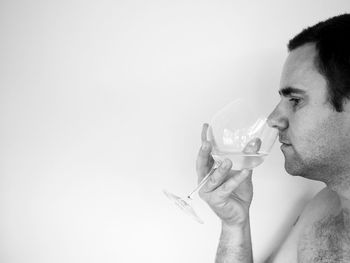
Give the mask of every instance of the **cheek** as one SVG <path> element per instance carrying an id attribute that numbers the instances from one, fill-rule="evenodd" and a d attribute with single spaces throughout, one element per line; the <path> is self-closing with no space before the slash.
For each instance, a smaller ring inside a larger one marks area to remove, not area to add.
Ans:
<path id="1" fill-rule="evenodd" d="M 331 123 L 325 120 L 316 119 L 314 115 L 313 117 L 306 115 L 305 114 L 304 118 L 293 122 L 290 127 L 290 133 L 291 139 L 297 151 L 301 151 L 307 153 L 317 154 L 331 143 L 332 139 L 332 136 L 334 136 L 334 128 Z"/>
<path id="2" fill-rule="evenodd" d="M 329 119 L 317 120 L 318 119 L 300 124 L 299 129 L 295 131 L 296 141 L 296 150 L 302 155 L 306 158 L 315 159 L 322 159 L 328 156 L 332 156 L 338 152 L 340 152 L 343 147 L 342 141 L 344 136 L 340 133 L 343 131 L 342 127 L 339 127 L 339 124 Z"/>

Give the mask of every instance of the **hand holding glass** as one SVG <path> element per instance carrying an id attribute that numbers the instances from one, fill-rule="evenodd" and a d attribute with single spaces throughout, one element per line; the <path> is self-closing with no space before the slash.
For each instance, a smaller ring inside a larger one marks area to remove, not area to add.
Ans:
<path id="1" fill-rule="evenodd" d="M 261 164 L 269 153 L 277 137 L 278 131 L 267 124 L 267 119 L 252 109 L 247 101 L 239 99 L 230 103 L 221 110 L 212 118 L 207 134 L 207 138 L 210 142 L 212 146 L 212 150 L 211 154 L 215 162 L 208 174 L 204 177 L 198 185 L 187 197 L 183 198 L 164 190 L 165 195 L 186 213 L 191 216 L 200 223 L 204 223 L 196 213 L 190 204 L 192 195 L 200 189 L 206 182 L 211 175 L 216 169 L 226 158 L 231 160 L 232 164 L 232 170 L 252 169 Z"/>

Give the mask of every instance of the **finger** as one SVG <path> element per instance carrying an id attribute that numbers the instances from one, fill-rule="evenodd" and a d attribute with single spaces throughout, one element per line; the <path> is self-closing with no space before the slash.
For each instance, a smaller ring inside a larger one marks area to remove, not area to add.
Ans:
<path id="1" fill-rule="evenodd" d="M 211 146 L 212 145 L 208 142 L 204 142 L 201 147 L 197 156 L 196 166 L 196 170 L 199 177 L 204 177 L 209 171 L 212 165 Z"/>
<path id="2" fill-rule="evenodd" d="M 260 150 L 262 142 L 260 138 L 253 138 L 253 139 L 249 141 L 243 150 L 243 153 L 249 154 L 253 153 L 257 153 Z"/>
<path id="3" fill-rule="evenodd" d="M 213 190 L 213 195 L 212 202 L 215 203 L 221 203 L 222 201 L 227 199 L 237 188 L 244 181 L 251 175 L 251 171 L 245 169 L 231 177 L 220 186 L 214 191 Z"/>
<path id="4" fill-rule="evenodd" d="M 202 131 L 201 136 L 202 143 L 205 141 L 207 141 L 207 133 L 209 126 L 209 124 L 205 123 L 204 123 L 202 127 Z"/>
<path id="5" fill-rule="evenodd" d="M 232 166 L 232 162 L 228 159 L 225 159 L 215 171 L 209 178 L 202 188 L 201 191 L 204 193 L 212 192 L 224 182 Z"/>

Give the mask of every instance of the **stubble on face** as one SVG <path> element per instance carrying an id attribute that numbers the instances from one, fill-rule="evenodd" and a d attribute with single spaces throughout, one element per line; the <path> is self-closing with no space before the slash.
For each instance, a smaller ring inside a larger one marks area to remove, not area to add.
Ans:
<path id="1" fill-rule="evenodd" d="M 350 155 L 350 135 L 348 134 L 350 130 L 350 112 L 342 113 L 336 112 L 332 106 L 328 103 L 327 81 L 318 71 L 315 64 L 315 58 L 317 54 L 315 46 L 310 44 L 301 47 L 291 52 L 285 64 L 281 79 L 281 88 L 290 86 L 302 89 L 306 92 L 307 96 L 302 106 L 292 111 L 288 109 L 288 103 L 285 112 L 288 118 L 288 128 L 282 132 L 287 139 L 291 141 L 291 146 L 286 146 L 281 149 L 285 157 L 285 168 L 288 173 L 294 175 L 302 176 L 310 179 L 322 181 L 326 183 L 332 183 L 332 181 L 342 181 L 341 176 L 336 176 L 332 178 L 331 174 L 341 174 L 344 170 L 349 171 L 350 165 L 342 160 Z M 283 99 L 287 104 L 288 99 Z"/>

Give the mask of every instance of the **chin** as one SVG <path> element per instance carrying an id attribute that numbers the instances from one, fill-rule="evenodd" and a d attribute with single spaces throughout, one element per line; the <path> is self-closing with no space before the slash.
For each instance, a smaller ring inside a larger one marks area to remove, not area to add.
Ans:
<path id="1" fill-rule="evenodd" d="M 285 164 L 285 169 L 288 174 L 294 176 L 301 176 L 301 174 L 297 169 L 290 167 L 286 165 Z"/>
<path id="2" fill-rule="evenodd" d="M 285 165 L 285 169 L 287 173 L 293 176 L 299 176 L 306 179 L 323 182 L 325 183 L 326 182 L 325 178 L 326 179 L 322 173 L 320 173 L 320 169 L 307 169 L 307 167 L 304 167 L 296 165 L 291 165 L 286 163 Z"/>
<path id="3" fill-rule="evenodd" d="M 289 156 L 285 154 L 285 156 L 284 154 L 285 160 L 284 167 L 286 171 L 289 175 L 295 176 L 299 176 L 307 178 L 309 178 L 308 174 L 309 174 L 308 168 L 300 158 L 296 158 L 295 156 Z"/>
<path id="4" fill-rule="evenodd" d="M 299 175 L 298 170 L 300 169 L 297 169 L 296 165 L 292 163 L 289 160 L 289 163 L 286 159 L 285 162 L 284 167 L 287 173 L 291 175 Z"/>
<path id="5" fill-rule="evenodd" d="M 291 163 L 285 162 L 285 169 L 287 173 L 293 176 L 300 176 L 306 178 L 310 178 L 307 175 L 306 169 L 302 169 L 304 168 L 299 165 L 296 165 Z"/>

